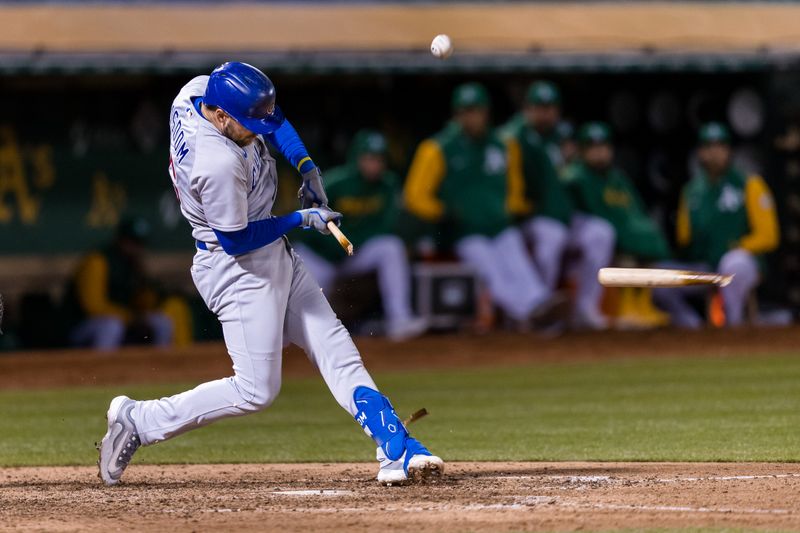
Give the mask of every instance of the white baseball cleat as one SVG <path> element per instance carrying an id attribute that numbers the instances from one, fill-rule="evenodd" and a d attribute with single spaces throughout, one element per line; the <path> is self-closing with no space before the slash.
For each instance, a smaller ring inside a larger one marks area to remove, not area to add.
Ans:
<path id="1" fill-rule="evenodd" d="M 424 483 L 438 479 L 444 474 L 444 461 L 437 456 L 432 455 L 417 439 L 409 438 L 406 441 L 406 452 L 397 460 L 393 461 L 387 458 L 381 447 L 377 447 L 377 457 L 380 467 L 377 477 L 378 482 L 385 485 L 389 485 L 413 483 Z"/>
<path id="2" fill-rule="evenodd" d="M 441 478 L 444 473 L 444 461 L 437 456 L 431 455 L 413 455 L 409 461 L 407 468 L 408 478 L 415 483 L 423 483 Z"/>
<path id="3" fill-rule="evenodd" d="M 98 461 L 99 476 L 108 487 L 118 483 L 125 469 L 128 465 L 133 455 L 141 444 L 136 427 L 130 414 L 136 402 L 126 396 L 117 396 L 111 402 L 107 414 L 107 432 L 98 447 L 100 457 Z"/>
<path id="4" fill-rule="evenodd" d="M 576 310 L 573 315 L 572 323 L 572 327 L 579 330 L 598 331 L 605 331 L 611 326 L 608 318 L 598 311 L 580 311 Z"/>
<path id="5" fill-rule="evenodd" d="M 410 319 L 390 321 L 387 326 L 387 335 L 390 340 L 394 342 L 401 342 L 409 340 L 424 334 L 428 328 L 428 320 L 421 317 L 408 318 Z"/>

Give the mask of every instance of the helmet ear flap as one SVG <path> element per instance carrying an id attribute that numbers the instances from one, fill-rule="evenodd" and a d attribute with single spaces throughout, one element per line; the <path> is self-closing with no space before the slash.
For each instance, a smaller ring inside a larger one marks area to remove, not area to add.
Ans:
<path id="1" fill-rule="evenodd" d="M 282 125 L 285 120 L 285 115 L 280 107 L 276 104 L 272 113 L 270 116 L 271 120 L 277 124 L 278 126 Z"/>

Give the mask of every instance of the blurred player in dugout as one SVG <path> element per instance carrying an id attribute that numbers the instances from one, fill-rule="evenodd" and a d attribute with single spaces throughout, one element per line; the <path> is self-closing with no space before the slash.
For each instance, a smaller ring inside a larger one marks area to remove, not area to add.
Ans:
<path id="1" fill-rule="evenodd" d="M 509 155 L 507 147 L 497 132 L 490 128 L 489 117 L 490 102 L 487 90 L 479 83 L 468 83 L 455 88 L 451 102 L 453 120 L 440 132 L 420 144 L 413 159 L 405 185 L 404 200 L 406 208 L 411 214 L 432 225 L 430 230 L 439 236 L 437 246 L 446 248 L 452 245 L 458 258 L 473 269 L 488 288 L 494 303 L 511 319 L 522 326 L 542 318 L 550 317 L 559 302 L 540 275 L 526 248 L 522 232 L 514 226 L 508 207 L 516 201 L 513 197 L 522 194 L 523 179 L 517 166 L 509 167 Z"/>
<path id="2" fill-rule="evenodd" d="M 301 241 L 293 246 L 324 291 L 331 291 L 337 276 L 376 272 L 386 321 L 387 336 L 393 340 L 404 340 L 422 334 L 426 328 L 426 320 L 413 316 L 411 308 L 411 284 L 409 264 L 405 244 L 396 234 L 400 208 L 400 188 L 398 176 L 387 169 L 387 143 L 385 137 L 377 131 L 363 130 L 356 134 L 352 143 L 347 164 L 329 171 L 326 175 L 326 189 L 330 204 L 335 206 L 347 219 L 347 234 L 358 253 L 348 258 L 335 240 L 315 232 L 306 232 Z"/>
<path id="3" fill-rule="evenodd" d="M 515 197 L 510 209 L 521 221 L 521 227 L 529 240 L 533 251 L 535 262 L 549 290 L 555 290 L 561 277 L 563 261 L 567 250 L 574 253 L 576 259 L 573 266 L 577 289 L 573 314 L 573 326 L 582 329 L 605 329 L 609 323 L 599 309 L 603 291 L 597 279 L 597 271 L 611 263 L 614 251 L 615 232 L 611 224 L 604 219 L 585 212 L 575 212 L 569 194 L 559 178 L 559 169 L 563 168 L 565 159 L 563 147 L 572 140 L 560 130 L 560 94 L 556 86 L 546 81 L 538 81 L 529 86 L 522 112 L 510 120 L 502 129 L 509 146 L 510 166 L 520 168 L 511 175 L 521 175 L 524 180 L 522 185 L 523 195 Z"/>
<path id="4" fill-rule="evenodd" d="M 566 185 L 578 214 L 602 218 L 612 225 L 615 235 L 617 262 L 623 265 L 649 265 L 670 259 L 670 251 L 666 238 L 658 226 L 648 215 L 644 204 L 634 185 L 621 169 L 614 165 L 614 153 L 611 131 L 607 124 L 600 122 L 589 122 L 581 127 L 578 132 L 579 158 L 563 170 L 562 179 Z M 620 289 L 616 318 L 617 326 L 624 328 L 644 328 L 666 325 L 670 319 L 653 305 L 651 291 L 644 289 Z"/>
<path id="5" fill-rule="evenodd" d="M 67 287 L 63 304 L 64 314 L 72 323 L 69 334 L 69 342 L 74 345 L 104 350 L 113 350 L 129 340 L 136 342 L 146 338 L 156 345 L 167 345 L 175 342 L 183 346 L 191 342 L 191 321 L 189 308 L 180 298 L 172 297 L 161 301 L 152 283 L 146 276 L 142 262 L 150 229 L 146 220 L 138 218 L 123 219 L 117 228 L 113 241 L 102 249 L 90 252 L 82 259 Z"/>
<path id="6" fill-rule="evenodd" d="M 544 151 L 553 166 L 559 171 L 572 161 L 576 155 L 576 148 L 574 144 L 572 126 L 562 119 L 562 104 L 560 91 L 556 85 L 548 81 L 536 81 L 529 86 L 526 92 L 524 104 L 520 112 L 511 117 L 507 123 L 500 127 L 501 134 L 505 137 L 512 135 L 524 127 L 530 136 Z"/>
<path id="7" fill-rule="evenodd" d="M 745 317 L 745 310 L 751 291 L 758 285 L 764 264 L 762 255 L 776 249 L 779 244 L 779 226 L 772 194 L 763 179 L 756 175 L 748 175 L 734 166 L 731 160 L 731 138 L 728 129 L 721 123 L 708 123 L 699 130 L 697 155 L 700 165 L 699 171 L 683 189 L 678 210 L 676 235 L 682 258 L 688 262 L 663 265 L 700 270 L 716 269 L 720 274 L 735 274 L 731 284 L 721 289 L 723 318 L 720 322 L 732 326 L 742 325 Z M 669 312 L 675 325 L 688 328 L 699 328 L 703 323 L 702 318 L 685 299 L 692 294 L 704 293 L 703 287 L 655 291 L 656 302 Z"/>

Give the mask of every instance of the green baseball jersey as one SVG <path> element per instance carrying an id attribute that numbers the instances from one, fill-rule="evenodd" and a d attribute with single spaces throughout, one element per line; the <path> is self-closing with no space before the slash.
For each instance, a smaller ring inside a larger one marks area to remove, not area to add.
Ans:
<path id="1" fill-rule="evenodd" d="M 499 128 L 500 135 L 504 138 L 510 138 L 516 136 L 520 129 L 526 128 L 531 142 L 536 144 L 541 147 L 549 159 L 553 167 L 560 172 L 563 168 L 565 163 L 561 149 L 561 143 L 564 140 L 556 128 L 546 133 L 540 132 L 533 128 L 528 126 L 522 112 L 516 114 L 505 124 Z"/>
<path id="2" fill-rule="evenodd" d="M 606 219 L 616 230 L 617 250 L 622 253 L 632 255 L 637 258 L 650 261 L 667 259 L 670 255 L 668 244 L 661 230 L 647 214 L 640 196 L 631 182 L 621 169 L 612 168 L 602 173 L 591 169 L 582 162 L 576 162 L 567 167 L 562 177 L 572 195 L 577 210 Z"/>
<path id="3" fill-rule="evenodd" d="M 505 124 L 498 126 L 497 131 L 498 135 L 503 139 L 513 138 L 520 129 L 526 126 L 525 118 L 522 112 L 518 112 L 512 116 Z"/>
<path id="4" fill-rule="evenodd" d="M 677 234 L 679 243 L 687 260 L 704 262 L 716 267 L 723 255 L 732 249 L 741 247 L 756 255 L 772 250 L 778 245 L 778 225 L 772 196 L 763 179 L 757 176 L 747 176 L 731 166 L 720 178 L 712 180 L 702 171 L 683 188 L 678 215 Z"/>
<path id="5" fill-rule="evenodd" d="M 491 132 L 478 141 L 465 135 L 458 124 L 452 123 L 438 134 L 420 144 L 413 160 L 405 186 L 404 197 L 406 208 L 414 215 L 429 222 L 445 222 L 455 239 L 470 235 L 495 236 L 510 225 L 511 219 L 506 204 L 509 193 L 508 162 L 506 146 L 495 132 Z"/>
<path id="6" fill-rule="evenodd" d="M 564 167 L 565 163 L 561 150 L 561 146 L 562 138 L 555 129 L 546 134 L 540 133 L 530 127 L 529 134 L 532 139 L 538 139 L 538 143 L 543 149 L 555 169 L 561 169 Z"/>
<path id="7" fill-rule="evenodd" d="M 525 204 L 514 208 L 515 214 L 526 216 L 546 216 L 560 221 L 565 224 L 569 224 L 573 208 L 571 199 L 559 177 L 555 166 L 545 148 L 546 143 L 541 135 L 523 122 L 512 119 L 503 129 L 509 144 L 511 164 L 519 164 L 524 181 L 524 192 Z M 521 161 L 515 161 L 517 150 Z"/>
<path id="8" fill-rule="evenodd" d="M 354 163 L 328 170 L 325 175 L 326 189 L 330 207 L 343 214 L 342 228 L 356 249 L 370 239 L 377 236 L 394 234 L 400 210 L 400 190 L 398 177 L 393 172 L 387 171 L 377 181 L 369 181 L 362 176 Z M 333 262 L 342 261 L 346 256 L 337 241 L 331 237 L 309 230 L 303 232 L 301 239 L 323 257 Z"/>

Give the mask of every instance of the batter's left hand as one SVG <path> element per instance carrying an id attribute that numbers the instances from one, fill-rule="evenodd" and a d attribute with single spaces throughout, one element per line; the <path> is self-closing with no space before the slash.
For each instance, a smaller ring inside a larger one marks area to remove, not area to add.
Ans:
<path id="1" fill-rule="evenodd" d="M 333 222 L 338 225 L 341 218 L 342 214 L 331 210 L 326 207 L 314 207 L 314 208 L 298 210 L 302 217 L 302 226 L 305 228 L 312 228 L 323 234 L 327 235 L 331 232 L 327 227 L 328 222 Z"/>
<path id="2" fill-rule="evenodd" d="M 324 189 L 321 173 L 317 166 L 301 175 L 304 182 L 298 192 L 298 196 L 302 209 L 308 209 L 317 206 L 327 206 L 328 199 Z"/>

